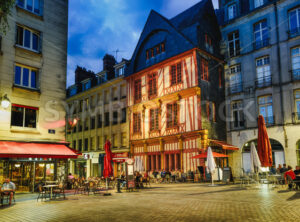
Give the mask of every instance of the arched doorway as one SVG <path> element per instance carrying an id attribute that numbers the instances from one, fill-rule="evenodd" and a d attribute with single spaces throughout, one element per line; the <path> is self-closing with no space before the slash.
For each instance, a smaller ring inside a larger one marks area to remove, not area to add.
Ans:
<path id="1" fill-rule="evenodd" d="M 280 163 L 281 165 L 285 163 L 285 160 L 284 149 L 280 142 L 277 141 L 273 139 L 270 139 L 270 141 L 272 149 L 273 165 L 277 168 Z M 254 142 L 256 149 L 257 147 L 257 139 L 249 141 L 243 146 L 242 153 L 242 166 L 245 172 L 250 172 L 251 167 L 250 166 L 250 152 L 251 142 Z"/>
<path id="2" fill-rule="evenodd" d="M 296 149 L 297 161 L 297 166 L 300 166 L 300 141 L 299 139 L 296 145 Z"/>

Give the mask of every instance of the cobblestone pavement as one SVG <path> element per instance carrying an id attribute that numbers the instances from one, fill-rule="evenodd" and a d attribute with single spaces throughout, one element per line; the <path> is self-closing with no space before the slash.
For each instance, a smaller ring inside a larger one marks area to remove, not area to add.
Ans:
<path id="1" fill-rule="evenodd" d="M 253 186 L 241 188 L 237 185 L 231 185 L 210 187 L 206 184 L 153 184 L 151 189 L 145 189 L 138 192 L 134 192 L 112 193 L 112 196 L 89 195 L 69 195 L 66 200 L 62 200 L 37 202 L 36 200 L 17 201 L 13 206 L 0 208 L 0 221 L 99 221 L 165 221 L 262 221 L 300 221 L 300 192 L 288 191 L 283 188 L 279 188 L 273 189 L 265 185 L 258 187 Z"/>

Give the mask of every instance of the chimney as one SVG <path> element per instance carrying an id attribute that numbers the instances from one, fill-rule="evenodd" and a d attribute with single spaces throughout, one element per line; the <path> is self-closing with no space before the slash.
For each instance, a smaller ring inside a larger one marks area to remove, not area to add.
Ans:
<path id="1" fill-rule="evenodd" d="M 95 77 L 94 72 L 93 72 L 89 70 L 87 72 L 86 68 L 78 66 L 77 67 L 75 71 L 75 83 L 77 84 L 84 80 L 89 78 L 93 78 Z"/>
<path id="2" fill-rule="evenodd" d="M 116 60 L 115 60 L 114 56 L 108 54 L 105 54 L 104 58 L 103 56 L 103 70 L 107 72 L 107 80 L 113 79 L 115 76 L 115 72 L 114 65 L 116 64 Z"/>

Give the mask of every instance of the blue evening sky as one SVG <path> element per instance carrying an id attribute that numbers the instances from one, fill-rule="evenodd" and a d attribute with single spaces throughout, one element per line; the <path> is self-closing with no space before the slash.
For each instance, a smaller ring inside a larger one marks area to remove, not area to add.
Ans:
<path id="1" fill-rule="evenodd" d="M 150 11 L 152 9 L 160 13 L 165 17 L 170 18 L 176 15 L 200 1 L 201 0 L 69 0 L 69 21 L 68 44 L 68 53 L 67 86 L 74 84 L 74 72 L 77 65 L 85 67 L 97 73 L 102 70 L 102 59 L 106 52 L 115 56 L 117 48 L 120 51 L 117 56 L 118 62 L 123 58 L 130 59 Z M 218 0 L 213 0 L 214 6 L 217 7 Z"/>

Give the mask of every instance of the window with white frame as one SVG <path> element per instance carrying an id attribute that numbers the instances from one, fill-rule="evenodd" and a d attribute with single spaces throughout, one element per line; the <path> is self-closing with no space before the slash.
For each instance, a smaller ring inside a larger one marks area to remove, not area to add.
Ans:
<path id="1" fill-rule="evenodd" d="M 242 79 L 241 68 L 240 64 L 236 64 L 238 65 L 231 66 L 230 69 L 230 93 L 237 93 L 242 91 Z"/>
<path id="2" fill-rule="evenodd" d="M 240 54 L 240 45 L 239 36 L 239 32 L 238 30 L 233 32 L 229 34 L 228 35 L 228 42 L 229 56 L 232 57 L 236 56 Z"/>
<path id="3" fill-rule="evenodd" d="M 16 104 L 12 104 L 11 113 L 11 126 L 23 127 L 30 128 L 36 128 L 37 120 L 37 114 L 38 108 L 34 107 L 30 107 Z"/>
<path id="4" fill-rule="evenodd" d="M 15 73 L 14 84 L 20 86 L 36 89 L 37 87 L 37 69 L 17 64 L 15 66 Z"/>
<path id="5" fill-rule="evenodd" d="M 300 7 L 297 8 L 293 10 L 289 11 L 289 28 L 290 34 L 294 35 L 295 34 L 300 34 Z"/>
<path id="6" fill-rule="evenodd" d="M 272 101 L 272 95 L 267 95 L 269 96 L 263 96 L 258 98 L 259 114 L 263 116 L 265 120 L 265 123 L 271 125 L 269 124 L 274 124 L 273 108 Z"/>
<path id="7" fill-rule="evenodd" d="M 257 49 L 264 47 L 269 45 L 269 31 L 267 25 L 267 20 L 263 20 L 255 24 L 254 25 L 254 48 Z"/>
<path id="8" fill-rule="evenodd" d="M 257 8 L 263 5 L 264 4 L 264 0 L 254 0 L 254 7 Z"/>
<path id="9" fill-rule="evenodd" d="M 38 15 L 42 15 L 42 8 L 43 0 L 17 0 L 17 5 L 22 8 L 33 13 Z"/>
<path id="10" fill-rule="evenodd" d="M 257 79 L 256 83 L 257 87 L 262 87 L 269 86 L 271 83 L 271 78 L 270 65 L 270 61 L 269 56 L 266 56 L 256 59 L 256 67 Z"/>
<path id="11" fill-rule="evenodd" d="M 300 80 L 300 47 L 296 47 L 296 48 L 291 49 L 292 65 L 292 69 L 293 79 L 296 80 Z"/>
<path id="12" fill-rule="evenodd" d="M 17 25 L 16 38 L 16 45 L 34 51 L 38 52 L 40 49 L 40 33 L 37 32 L 27 28 Z"/>
<path id="13" fill-rule="evenodd" d="M 245 126 L 244 123 L 244 119 L 243 102 L 241 101 L 234 101 L 232 104 L 232 128 L 240 128 Z"/>
<path id="14" fill-rule="evenodd" d="M 235 18 L 237 14 L 236 4 L 233 4 L 229 6 L 228 9 L 228 18 L 229 20 Z"/>

